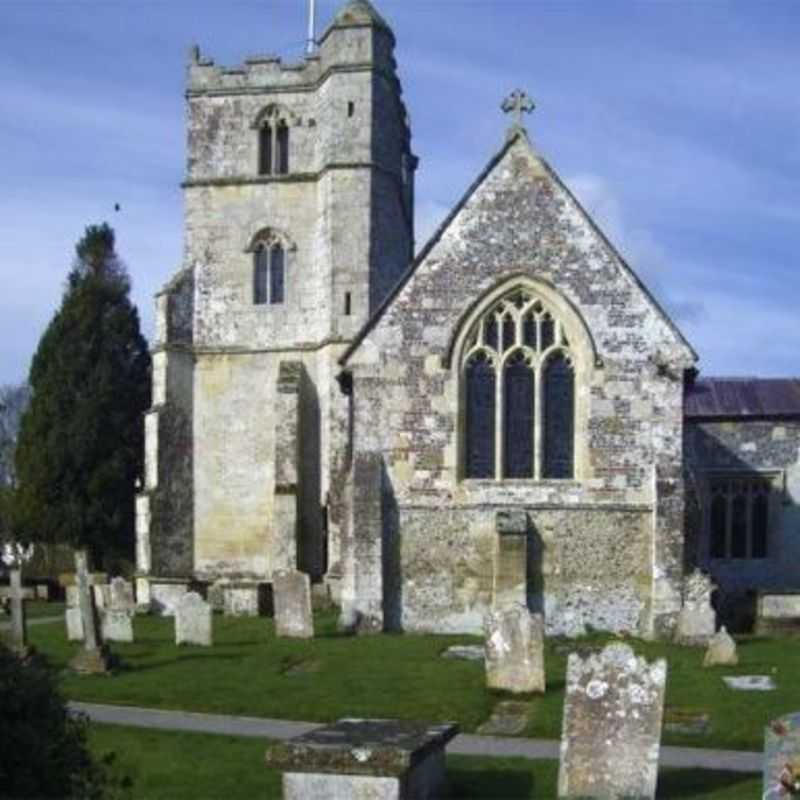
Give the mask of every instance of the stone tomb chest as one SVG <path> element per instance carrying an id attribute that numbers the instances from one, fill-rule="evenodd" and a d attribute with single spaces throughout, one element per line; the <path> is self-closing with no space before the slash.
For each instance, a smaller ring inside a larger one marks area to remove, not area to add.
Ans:
<path id="1" fill-rule="evenodd" d="M 445 746 L 458 732 L 457 725 L 449 723 L 437 725 L 408 721 L 343 719 L 332 725 L 326 726 L 272 747 L 266 752 L 267 765 L 283 771 L 283 800 L 357 800 L 368 797 L 377 800 L 434 800 L 445 796 Z"/>

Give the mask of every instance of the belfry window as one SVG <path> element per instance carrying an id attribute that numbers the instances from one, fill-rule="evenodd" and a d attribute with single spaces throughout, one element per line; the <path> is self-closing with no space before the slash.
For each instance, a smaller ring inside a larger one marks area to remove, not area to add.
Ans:
<path id="1" fill-rule="evenodd" d="M 464 420 L 464 474 L 466 478 L 511 479 L 570 479 L 574 477 L 575 399 L 574 358 L 560 321 L 540 300 L 524 290 L 513 290 L 478 319 L 468 335 L 462 365 Z"/>
<path id="2" fill-rule="evenodd" d="M 773 480 L 770 476 L 733 474 L 709 477 L 707 484 L 706 532 L 709 545 L 709 554 L 712 559 L 762 559 L 768 556 L 768 540 L 771 502 L 774 496 Z"/>
<path id="3" fill-rule="evenodd" d="M 285 302 L 285 251 L 282 245 L 277 242 L 271 244 L 262 242 L 255 247 L 254 258 L 253 302 L 257 305 L 276 304 L 281 304 Z"/>
<path id="4" fill-rule="evenodd" d="M 267 116 L 258 129 L 259 163 L 259 175 L 285 175 L 289 173 L 290 160 L 289 155 L 290 137 L 289 126 L 286 120 L 279 116 L 276 111 Z"/>

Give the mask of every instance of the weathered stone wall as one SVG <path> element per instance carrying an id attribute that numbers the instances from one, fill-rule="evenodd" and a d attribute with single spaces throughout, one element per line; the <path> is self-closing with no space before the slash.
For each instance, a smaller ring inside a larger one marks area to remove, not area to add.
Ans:
<path id="1" fill-rule="evenodd" d="M 300 568 L 318 576 L 325 566 L 323 505 L 328 501 L 331 471 L 342 471 L 347 435 L 347 404 L 336 383 L 337 361 L 346 346 L 408 264 L 412 248 L 413 157 L 409 149 L 410 136 L 393 54 L 394 38 L 382 22 L 356 6 L 341 13 L 324 34 L 317 54 L 293 65 L 272 56 L 257 56 L 232 69 L 218 66 L 193 48 L 188 65 L 184 267 L 159 302 L 159 340 L 165 344 L 164 362 L 175 363 L 180 349 L 185 378 L 178 399 L 163 375 L 173 368 L 157 364 L 153 374 L 161 400 L 147 422 L 149 484 L 139 503 L 139 567 L 141 572 L 269 580 L 273 567 L 275 519 L 285 520 L 286 507 L 275 508 L 275 406 L 279 363 L 286 360 L 303 365 L 298 413 L 297 560 Z M 264 234 L 279 239 L 286 248 L 285 303 L 263 305 L 253 304 L 253 244 Z M 289 125 L 289 175 L 259 175 L 258 128 L 273 105 Z M 338 554 L 338 529 L 333 538 Z"/>
<path id="2" fill-rule="evenodd" d="M 700 510 L 694 523 L 700 530 L 694 533 L 698 545 L 693 555 L 699 566 L 709 570 L 721 587 L 728 590 L 789 589 L 800 591 L 800 581 L 796 567 L 800 559 L 800 537 L 796 534 L 800 528 L 800 420 L 749 420 L 712 421 L 688 420 L 685 427 L 685 451 L 689 485 L 699 500 Z M 774 491 L 770 511 L 767 559 L 710 559 L 710 542 L 703 534 L 708 528 L 709 503 L 705 491 L 707 477 L 717 474 L 731 475 L 755 472 L 764 473 L 772 478 Z"/>
<path id="3" fill-rule="evenodd" d="M 481 611 L 464 596 L 487 591 L 492 526 L 482 509 L 528 508 L 534 518 L 540 510 L 552 521 L 552 547 L 559 550 L 558 577 L 553 575 L 549 630 L 566 630 L 586 624 L 653 635 L 668 632 L 680 607 L 682 479 L 683 371 L 694 362 L 693 352 L 547 166 L 530 149 L 525 137 L 517 137 L 501 152 L 378 321 L 368 331 L 346 363 L 353 375 L 354 443 L 356 451 L 382 452 L 397 511 L 403 566 L 402 587 L 406 627 L 474 630 Z M 563 481 L 463 480 L 461 470 L 460 357 L 465 321 L 475 318 L 477 304 L 519 284 L 547 299 L 564 320 L 576 363 L 576 480 Z M 583 586 L 580 603 L 570 586 Z"/>

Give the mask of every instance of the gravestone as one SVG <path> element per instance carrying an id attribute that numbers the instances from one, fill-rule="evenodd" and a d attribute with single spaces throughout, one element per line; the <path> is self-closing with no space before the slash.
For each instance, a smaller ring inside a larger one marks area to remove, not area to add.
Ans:
<path id="1" fill-rule="evenodd" d="M 97 615 L 93 600 L 93 595 L 88 568 L 86 550 L 77 550 L 75 554 L 76 568 L 76 581 L 79 606 L 83 631 L 83 638 L 84 646 L 70 662 L 71 668 L 78 673 L 89 674 L 105 673 L 109 670 L 110 660 L 108 650 L 103 644 L 98 632 Z"/>
<path id="2" fill-rule="evenodd" d="M 763 800 L 784 800 L 791 797 L 800 797 L 800 713 L 794 713 L 774 720 L 765 730 L 765 744 L 763 764 Z"/>
<path id="3" fill-rule="evenodd" d="M 134 641 L 133 619 L 135 608 L 132 586 L 121 577 L 115 577 L 108 586 L 98 587 L 103 589 L 104 600 L 105 604 L 101 611 L 101 626 L 104 641 L 129 643 Z"/>
<path id="4" fill-rule="evenodd" d="M 257 583 L 241 582 L 243 583 L 232 583 L 224 585 L 224 616 L 241 617 L 254 617 L 259 615 L 259 588 Z"/>
<path id="5" fill-rule="evenodd" d="M 690 646 L 706 646 L 716 631 L 716 614 L 711 604 L 711 594 L 716 588 L 710 576 L 697 569 L 684 578 L 683 597 L 683 604 L 678 617 L 675 634 L 675 639 L 677 643 Z"/>
<path id="6" fill-rule="evenodd" d="M 714 635 L 709 642 L 708 647 L 704 657 L 703 667 L 720 666 L 734 666 L 738 664 L 738 658 L 735 640 L 728 633 L 724 625 L 719 632 Z"/>
<path id="7" fill-rule="evenodd" d="M 28 653 L 25 601 L 22 590 L 21 569 L 12 567 L 9 572 L 10 586 L 11 619 L 10 640 L 11 649 L 21 656 Z"/>
<path id="8" fill-rule="evenodd" d="M 35 586 L 35 590 L 36 600 L 49 601 L 50 597 L 50 589 L 48 584 L 38 584 Z"/>
<path id="9" fill-rule="evenodd" d="M 275 628 L 276 635 L 280 637 L 303 638 L 312 638 L 314 634 L 313 619 L 309 576 L 305 573 L 294 570 L 278 570 L 273 575 L 273 593 Z"/>
<path id="10" fill-rule="evenodd" d="M 83 641 L 83 627 L 80 607 L 67 607 L 65 611 L 65 616 L 68 641 Z"/>
<path id="11" fill-rule="evenodd" d="M 345 719 L 268 748 L 265 761 L 270 768 L 282 770 L 282 800 L 438 800 L 445 797 L 446 786 L 445 763 L 445 746 L 458 732 L 457 725 L 449 723 L 434 725 L 416 722 L 388 720 L 353 720 Z"/>
<path id="12" fill-rule="evenodd" d="M 559 798 L 655 798 L 667 665 L 663 658 L 651 664 L 641 657 L 637 657 L 628 645 L 615 643 L 598 653 L 591 653 L 584 657 L 574 652 L 568 659 L 558 785 Z"/>
<path id="13" fill-rule="evenodd" d="M 91 584 L 91 577 L 90 579 L 90 583 L 96 610 L 102 612 L 110 603 L 110 586 L 104 583 L 100 584 Z"/>
<path id="14" fill-rule="evenodd" d="M 128 610 L 133 614 L 135 607 L 135 602 L 132 584 L 121 577 L 114 577 L 109 584 L 109 605 L 115 608 Z"/>
<path id="15" fill-rule="evenodd" d="M 523 606 L 515 604 L 507 608 L 491 612 L 485 617 L 484 626 L 486 639 L 485 660 L 487 688 L 507 691 L 514 693 L 545 692 L 544 651 L 544 620 L 542 614 L 532 614 Z"/>
<path id="16" fill-rule="evenodd" d="M 180 599 L 175 609 L 175 639 L 177 645 L 185 644 L 203 646 L 212 646 L 212 609 L 210 604 L 204 601 L 197 592 L 188 592 Z"/>

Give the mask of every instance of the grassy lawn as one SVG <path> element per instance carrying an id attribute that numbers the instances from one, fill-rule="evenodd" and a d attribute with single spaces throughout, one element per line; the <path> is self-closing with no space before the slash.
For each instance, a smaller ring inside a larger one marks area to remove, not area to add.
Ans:
<path id="1" fill-rule="evenodd" d="M 280 774 L 265 767 L 263 761 L 267 742 L 262 740 L 187 733 L 155 731 L 112 726 L 92 725 L 90 743 L 96 755 L 115 751 L 119 768 L 133 779 L 133 797 L 149 800 L 209 800 L 223 797 L 227 800 L 250 800 L 255 797 L 273 800 L 280 799 Z M 555 797 L 558 765 L 554 762 L 448 756 L 447 767 L 452 797 L 467 800 L 529 800 Z M 666 770 L 659 777 L 659 798 L 718 800 L 752 800 L 760 795 L 760 778 L 753 776 L 686 770 Z"/>
<path id="2" fill-rule="evenodd" d="M 65 672 L 62 685 L 67 696 L 75 700 L 325 722 L 345 716 L 397 717 L 436 721 L 455 720 L 468 732 L 484 721 L 497 698 L 485 690 L 482 663 L 440 659 L 440 651 L 453 644 L 481 642 L 477 637 L 397 635 L 353 638 L 335 634 L 335 616 L 328 614 L 317 617 L 317 637 L 310 641 L 275 639 L 271 620 L 214 617 L 214 648 L 175 647 L 172 620 L 152 617 L 136 618 L 136 644 L 113 646 L 122 663 L 113 677 L 79 677 Z M 705 736 L 664 736 L 664 743 L 761 751 L 764 725 L 771 719 L 800 708 L 800 643 L 796 640 L 747 639 L 740 643 L 740 667 L 702 669 L 702 650 L 633 641 L 635 648 L 650 658 L 665 655 L 669 660 L 667 705 L 711 714 L 712 733 Z M 536 700 L 527 736 L 560 738 L 566 656 L 564 642 L 548 641 L 546 661 L 549 691 Z M 58 666 L 64 666 L 78 647 L 67 642 L 63 625 L 33 626 L 28 638 Z M 779 690 L 767 693 L 733 692 L 722 684 L 722 674 L 772 674 Z M 568 645 L 575 648 L 603 641 L 597 637 Z"/>
<path id="3" fill-rule="evenodd" d="M 65 604 L 60 602 L 28 601 L 25 606 L 27 618 L 31 619 L 54 616 L 63 616 L 65 609 Z"/>

